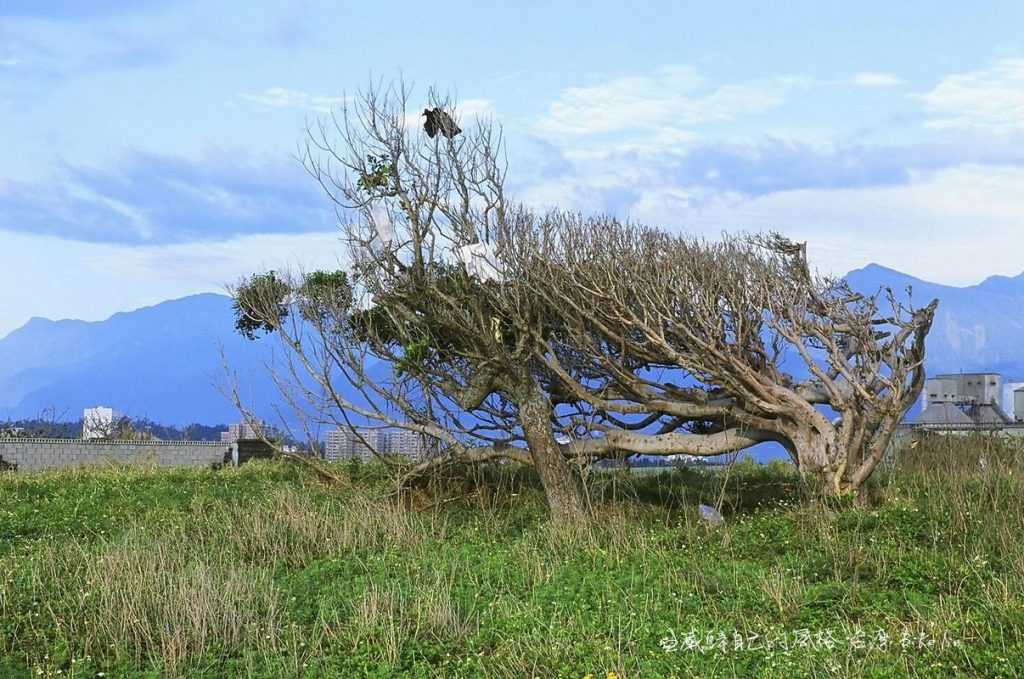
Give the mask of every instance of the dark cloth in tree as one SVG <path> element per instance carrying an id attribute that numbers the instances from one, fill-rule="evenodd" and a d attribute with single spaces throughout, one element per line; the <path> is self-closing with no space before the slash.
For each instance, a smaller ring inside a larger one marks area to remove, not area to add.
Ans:
<path id="1" fill-rule="evenodd" d="M 444 111 L 439 106 L 432 109 L 425 109 L 422 115 L 426 117 L 424 128 L 427 134 L 430 138 L 434 138 L 439 131 L 447 138 L 451 138 L 460 133 L 461 129 L 457 125 L 450 115 Z"/>

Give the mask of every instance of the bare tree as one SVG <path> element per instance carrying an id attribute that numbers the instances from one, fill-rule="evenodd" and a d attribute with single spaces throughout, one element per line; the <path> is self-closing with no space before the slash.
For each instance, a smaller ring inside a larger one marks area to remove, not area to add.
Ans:
<path id="1" fill-rule="evenodd" d="M 901 419 L 918 396 L 924 381 L 925 342 L 938 300 L 918 310 L 886 288 L 868 296 L 852 291 L 844 281 L 813 275 L 807 262 L 806 247 L 776 235 L 729 237 L 710 242 L 573 214 L 556 214 L 537 228 L 508 231 L 503 239 L 507 265 L 529 291 L 559 311 L 559 332 L 537 337 L 537 356 L 556 376 L 572 407 L 566 417 L 589 435 L 570 447 L 575 454 L 598 459 L 624 453 L 718 455 L 770 441 L 782 444 L 802 471 L 821 477 L 828 491 L 837 495 L 858 492 L 882 458 Z"/>
<path id="2" fill-rule="evenodd" d="M 145 425 L 146 420 L 137 420 L 125 415 L 120 415 L 109 420 L 101 417 L 83 417 L 83 438 L 100 441 L 141 441 L 154 440 L 155 436 Z"/>
<path id="3" fill-rule="evenodd" d="M 499 129 L 488 121 L 460 122 L 466 128 L 436 136 L 420 130 L 405 85 L 373 88 L 349 101 L 337 114 L 311 125 L 301 155 L 305 167 L 336 208 L 348 256 L 346 271 L 258 275 L 234 289 L 239 329 L 248 334 L 274 330 L 288 351 L 275 377 L 287 402 L 314 424 L 327 423 L 356 430 L 355 425 L 412 430 L 437 443 L 439 455 L 404 471 L 412 475 L 449 462 L 476 462 L 506 458 L 532 463 L 540 474 L 553 518 L 575 521 L 586 510 L 577 478 L 555 436 L 547 368 L 535 357 L 534 338 L 546 334 L 548 303 L 517 295 L 510 307 L 506 291 L 517 283 L 503 275 L 493 245 L 498 233 L 526 229 L 534 215 L 508 202 L 504 192 L 505 167 Z M 457 121 L 458 112 L 451 102 L 430 93 L 429 107 Z"/>

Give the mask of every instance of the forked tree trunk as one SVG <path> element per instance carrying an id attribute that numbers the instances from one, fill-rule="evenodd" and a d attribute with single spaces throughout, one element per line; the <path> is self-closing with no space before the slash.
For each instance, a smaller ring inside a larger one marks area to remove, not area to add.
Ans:
<path id="1" fill-rule="evenodd" d="M 520 421 L 529 450 L 544 489 L 552 519 L 562 524 L 577 523 L 586 516 L 586 505 L 579 481 L 570 464 L 564 457 L 560 448 L 551 431 L 551 421 L 552 409 L 546 395 L 534 383 L 522 394 L 518 404 Z"/>
<path id="2" fill-rule="evenodd" d="M 830 424 L 820 429 L 811 426 L 801 427 L 800 432 L 792 437 L 792 445 L 796 452 L 801 472 L 812 474 L 820 480 L 826 495 L 832 497 L 852 497 L 857 505 L 864 505 L 867 500 L 865 483 L 878 463 L 871 458 L 871 447 L 867 444 L 882 441 L 878 445 L 886 446 L 891 438 L 891 432 L 876 431 L 868 442 L 861 440 L 866 449 L 854 455 L 844 448 L 839 431 Z"/>

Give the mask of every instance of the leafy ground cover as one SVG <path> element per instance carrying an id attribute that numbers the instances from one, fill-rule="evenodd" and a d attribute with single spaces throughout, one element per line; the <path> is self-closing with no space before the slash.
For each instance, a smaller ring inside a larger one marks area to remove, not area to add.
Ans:
<path id="1" fill-rule="evenodd" d="M 545 518 L 542 495 L 528 470 L 505 468 L 455 474 L 397 498 L 380 467 L 340 467 L 343 484 L 328 487 L 294 464 L 257 462 L 236 470 L 196 471 L 125 468 L 0 476 L 0 677 L 394 677 L 679 677 L 1018 676 L 1024 666 L 1024 487 L 1024 451 L 993 439 L 935 439 L 904 451 L 873 483 L 871 507 L 823 506 L 787 465 L 737 466 L 727 473 L 680 470 L 654 475 L 592 474 L 587 483 L 595 518 L 583 527 L 552 526 Z M 697 517 L 698 502 L 721 503 L 726 526 L 706 527 Z"/>

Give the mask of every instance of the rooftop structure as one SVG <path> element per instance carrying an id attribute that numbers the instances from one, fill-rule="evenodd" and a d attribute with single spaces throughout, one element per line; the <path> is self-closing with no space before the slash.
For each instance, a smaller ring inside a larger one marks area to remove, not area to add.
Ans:
<path id="1" fill-rule="evenodd" d="M 1003 409 L 1003 397 L 1004 385 L 1002 376 L 998 373 L 986 372 L 937 375 L 926 380 L 923 394 L 924 408 L 918 420 L 922 424 L 1007 424 L 1013 421 Z"/>
<path id="2" fill-rule="evenodd" d="M 997 373 L 962 373 L 937 375 L 926 380 L 925 387 L 926 404 L 949 402 L 960 404 L 976 404 L 999 405 L 1002 397 L 1003 377 Z"/>
<path id="3" fill-rule="evenodd" d="M 83 409 L 82 439 L 94 439 L 110 437 L 114 432 L 123 415 L 114 409 L 103 406 L 95 406 L 97 407 Z"/>
<path id="4" fill-rule="evenodd" d="M 220 439 L 222 443 L 234 443 L 240 440 L 255 440 L 259 439 L 259 430 L 267 431 L 264 423 L 260 422 L 256 425 L 246 422 L 229 425 L 228 431 L 221 432 Z"/>

